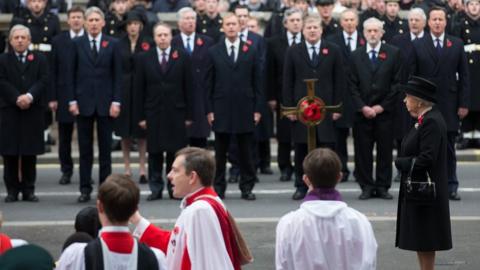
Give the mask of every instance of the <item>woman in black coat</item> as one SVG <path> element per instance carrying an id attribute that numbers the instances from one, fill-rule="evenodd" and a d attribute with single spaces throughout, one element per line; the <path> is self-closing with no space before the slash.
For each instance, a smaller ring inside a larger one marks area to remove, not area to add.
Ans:
<path id="1" fill-rule="evenodd" d="M 139 153 L 140 173 L 139 183 L 147 183 L 146 172 L 146 133 L 138 125 L 133 116 L 135 108 L 133 81 L 135 69 L 134 64 L 134 60 L 137 54 L 142 52 L 149 51 L 152 46 L 153 42 L 150 38 L 145 37 L 141 34 L 144 23 L 141 14 L 134 12 L 128 12 L 126 22 L 126 29 L 127 35 L 120 40 L 120 44 L 122 57 L 123 80 L 122 91 L 121 113 L 117 119 L 115 119 L 114 130 L 116 135 L 122 138 L 121 143 L 124 161 L 125 171 L 125 175 L 131 175 L 130 160 L 130 151 L 133 139 L 137 139 Z"/>
<path id="2" fill-rule="evenodd" d="M 419 260 L 421 270 L 434 269 L 435 251 L 440 250 L 447 250 L 452 248 L 447 178 L 447 164 L 446 160 L 447 142 L 447 136 L 446 125 L 440 111 L 434 106 L 436 87 L 433 83 L 419 77 L 413 77 L 403 87 L 406 94 L 404 101 L 411 116 L 418 119 L 416 124 L 404 138 L 399 156 L 396 162 L 396 166 L 402 173 L 401 183 L 398 203 L 396 241 L 396 246 L 402 249 L 416 251 Z M 405 196 L 405 184 L 412 162 L 412 158 L 416 158 L 412 172 L 412 181 L 427 181 L 428 176 L 435 185 L 437 195 L 432 201 L 422 202 L 408 200 Z"/>

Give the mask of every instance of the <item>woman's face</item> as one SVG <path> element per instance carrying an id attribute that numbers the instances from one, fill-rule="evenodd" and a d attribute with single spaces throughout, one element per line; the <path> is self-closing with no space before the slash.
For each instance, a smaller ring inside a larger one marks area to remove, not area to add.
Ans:
<path id="1" fill-rule="evenodd" d="M 404 97 L 404 102 L 408 111 L 412 117 L 418 117 L 420 106 L 421 105 L 419 100 L 413 96 L 406 94 L 405 99 Z"/>

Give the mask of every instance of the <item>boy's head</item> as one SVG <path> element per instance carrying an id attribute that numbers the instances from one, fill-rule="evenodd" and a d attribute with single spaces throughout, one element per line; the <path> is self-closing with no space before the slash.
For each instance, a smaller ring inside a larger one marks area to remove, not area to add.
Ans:
<path id="1" fill-rule="evenodd" d="M 128 223 L 129 218 L 137 211 L 139 202 L 140 194 L 139 188 L 137 186 L 130 178 L 124 175 L 116 174 L 112 174 L 101 185 L 98 192 L 97 205 L 98 211 L 103 223 L 102 215 L 106 216 L 109 222 L 113 224 L 117 224 Z"/>
<path id="2" fill-rule="evenodd" d="M 334 188 L 340 179 L 342 175 L 341 170 L 341 163 L 339 158 L 336 153 L 329 149 L 325 148 L 318 148 L 309 153 L 305 158 L 303 162 L 304 176 L 304 181 L 309 188 Z"/>

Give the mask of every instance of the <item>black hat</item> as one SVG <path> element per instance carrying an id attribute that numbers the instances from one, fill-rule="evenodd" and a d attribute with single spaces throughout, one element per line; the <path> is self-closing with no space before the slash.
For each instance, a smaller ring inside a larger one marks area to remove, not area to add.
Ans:
<path id="1" fill-rule="evenodd" d="M 144 16 L 140 12 L 134 11 L 129 11 L 126 15 L 125 23 L 128 24 L 130 22 L 135 21 L 139 21 L 143 24 L 145 25 L 145 20 Z"/>
<path id="2" fill-rule="evenodd" d="M 334 4 L 334 0 L 316 0 L 315 3 L 316 6 L 334 5 L 332 4 Z"/>
<path id="3" fill-rule="evenodd" d="M 93 237 L 91 238 L 96 238 L 98 234 L 98 231 L 102 228 L 101 224 L 99 220 L 97 208 L 89 206 L 84 208 L 77 213 L 75 220 L 75 224 L 74 224 L 76 232 L 83 232 L 87 233 Z"/>
<path id="4" fill-rule="evenodd" d="M 426 79 L 416 76 L 412 76 L 407 83 L 401 86 L 403 91 L 408 94 L 422 99 L 431 102 L 436 103 L 436 90 L 437 86 L 432 82 Z"/>
<path id="5" fill-rule="evenodd" d="M 399 0 L 384 0 L 385 3 L 394 2 L 394 3 L 398 3 L 401 1 Z"/>

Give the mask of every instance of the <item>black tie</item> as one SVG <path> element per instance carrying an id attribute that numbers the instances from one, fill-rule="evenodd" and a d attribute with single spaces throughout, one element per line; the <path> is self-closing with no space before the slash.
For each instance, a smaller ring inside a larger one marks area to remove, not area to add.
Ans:
<path id="1" fill-rule="evenodd" d="M 23 64 L 24 62 L 24 54 L 22 53 L 23 54 L 19 54 L 18 57 L 18 61 Z"/>
<path id="2" fill-rule="evenodd" d="M 230 47 L 231 50 L 230 51 L 229 57 L 232 63 L 235 63 L 235 47 L 236 46 L 232 45 Z"/>
<path id="3" fill-rule="evenodd" d="M 313 66 L 317 66 L 319 61 L 317 52 L 316 51 L 315 46 L 311 46 L 312 52 L 312 59 L 311 59 Z"/>
<path id="4" fill-rule="evenodd" d="M 371 53 L 371 57 L 370 59 L 373 66 L 375 67 L 377 63 L 376 51 L 375 50 L 371 50 L 370 53 Z"/>
<path id="5" fill-rule="evenodd" d="M 353 37 L 348 37 L 347 42 L 347 47 L 349 52 L 353 51 L 352 50 L 351 44 L 352 38 Z"/>
<path id="6" fill-rule="evenodd" d="M 442 51 L 442 47 L 440 41 L 440 40 L 438 37 L 436 40 L 436 47 L 435 45 L 438 56 L 439 55 L 440 55 Z"/>
<path id="7" fill-rule="evenodd" d="M 291 46 L 295 45 L 296 43 L 296 38 L 297 34 L 292 34 L 292 41 L 290 45 Z"/>
<path id="8" fill-rule="evenodd" d="M 187 37 L 187 38 L 186 42 L 187 40 L 187 45 L 186 49 L 189 55 L 190 54 L 192 53 L 192 49 L 190 45 L 190 37 Z"/>
<path id="9" fill-rule="evenodd" d="M 96 59 L 98 55 L 97 47 L 96 45 L 96 41 L 94 38 L 92 41 L 92 55 L 94 60 L 96 60 Z"/>

